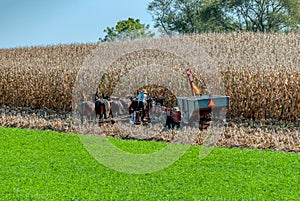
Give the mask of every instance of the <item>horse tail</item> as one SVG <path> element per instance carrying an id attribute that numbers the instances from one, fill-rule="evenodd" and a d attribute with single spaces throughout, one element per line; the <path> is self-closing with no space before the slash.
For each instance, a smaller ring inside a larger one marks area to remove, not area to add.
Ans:
<path id="1" fill-rule="evenodd" d="M 98 98 L 95 102 L 95 109 L 96 115 L 100 115 L 100 117 L 102 113 L 103 115 L 103 109 L 102 105 L 103 107 L 103 102 L 99 99 Z"/>
<path id="2" fill-rule="evenodd" d="M 99 114 L 104 114 L 105 110 L 105 107 L 102 103 L 99 107 Z"/>
<path id="3" fill-rule="evenodd" d="M 110 117 L 111 115 L 112 117 L 111 106 L 111 105 L 109 101 L 105 99 L 104 98 L 104 103 L 106 111 L 105 110 L 106 114 L 106 118 Z"/>

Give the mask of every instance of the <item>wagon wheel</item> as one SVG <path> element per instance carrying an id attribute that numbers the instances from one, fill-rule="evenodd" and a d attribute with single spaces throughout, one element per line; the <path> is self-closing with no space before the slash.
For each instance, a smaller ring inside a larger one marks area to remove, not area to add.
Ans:
<path id="1" fill-rule="evenodd" d="M 211 122 L 212 112 L 211 107 L 210 109 L 204 110 L 199 110 L 199 117 L 200 115 L 199 122 L 199 129 L 201 130 L 206 129 L 210 126 Z"/>
<path id="2" fill-rule="evenodd" d="M 226 113 L 227 108 L 225 107 L 217 107 L 212 110 L 211 108 L 206 110 L 200 111 L 199 129 L 202 130 L 206 129 L 213 123 L 216 125 L 223 126 L 221 125 L 226 125 L 225 113 Z"/>

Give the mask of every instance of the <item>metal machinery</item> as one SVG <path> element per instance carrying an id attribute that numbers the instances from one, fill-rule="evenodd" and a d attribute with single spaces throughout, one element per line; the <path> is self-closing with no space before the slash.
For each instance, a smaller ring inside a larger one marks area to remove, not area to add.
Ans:
<path id="1" fill-rule="evenodd" d="M 181 97 L 177 97 L 178 101 L 179 108 L 180 108 L 183 120 L 182 124 L 183 123 L 191 125 L 192 124 L 196 124 L 200 129 L 204 129 L 209 126 L 211 121 L 221 121 L 224 123 L 226 123 L 225 115 L 227 107 L 229 106 L 229 96 L 209 95 L 201 95 L 203 96 Z"/>
<path id="2" fill-rule="evenodd" d="M 226 124 L 226 119 L 225 117 L 226 111 L 229 105 L 229 96 L 213 95 L 200 95 L 200 91 L 193 82 L 192 73 L 191 68 L 186 71 L 190 84 L 192 92 L 192 96 L 186 97 L 177 97 L 177 101 L 179 110 L 175 109 L 171 110 L 169 117 L 171 121 L 170 123 L 171 127 L 180 126 L 180 124 L 195 125 L 201 129 L 205 129 L 209 126 L 212 121 L 222 121 L 223 124 Z M 173 116 L 177 116 L 180 114 L 182 118 L 173 118 Z"/>

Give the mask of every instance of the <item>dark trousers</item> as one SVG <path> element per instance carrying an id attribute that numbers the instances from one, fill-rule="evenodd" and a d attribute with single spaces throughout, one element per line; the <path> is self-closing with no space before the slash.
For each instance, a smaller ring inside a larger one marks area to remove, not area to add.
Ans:
<path id="1" fill-rule="evenodd" d="M 141 107 L 142 111 L 142 117 L 141 115 L 142 119 L 145 117 L 145 106 L 143 101 L 138 101 L 138 111 Z"/>

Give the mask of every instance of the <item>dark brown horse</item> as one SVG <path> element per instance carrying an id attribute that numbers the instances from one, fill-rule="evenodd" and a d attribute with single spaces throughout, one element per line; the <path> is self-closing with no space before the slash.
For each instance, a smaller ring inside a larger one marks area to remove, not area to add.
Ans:
<path id="1" fill-rule="evenodd" d="M 146 100 L 146 103 L 142 104 L 137 99 L 131 98 L 131 103 L 129 107 L 129 114 L 132 115 L 132 120 L 136 122 L 137 123 L 146 122 L 150 122 L 150 116 L 149 111 L 153 104 L 156 104 L 156 98 L 150 98 Z"/>
<path id="2" fill-rule="evenodd" d="M 100 98 L 96 98 L 95 101 L 95 113 L 97 118 L 98 116 L 98 122 L 99 124 L 103 122 L 105 122 L 105 120 L 113 118 L 113 116 L 111 108 L 111 104 L 109 100 L 108 99 Z M 110 120 L 111 123 L 115 123 L 114 120 Z"/>

